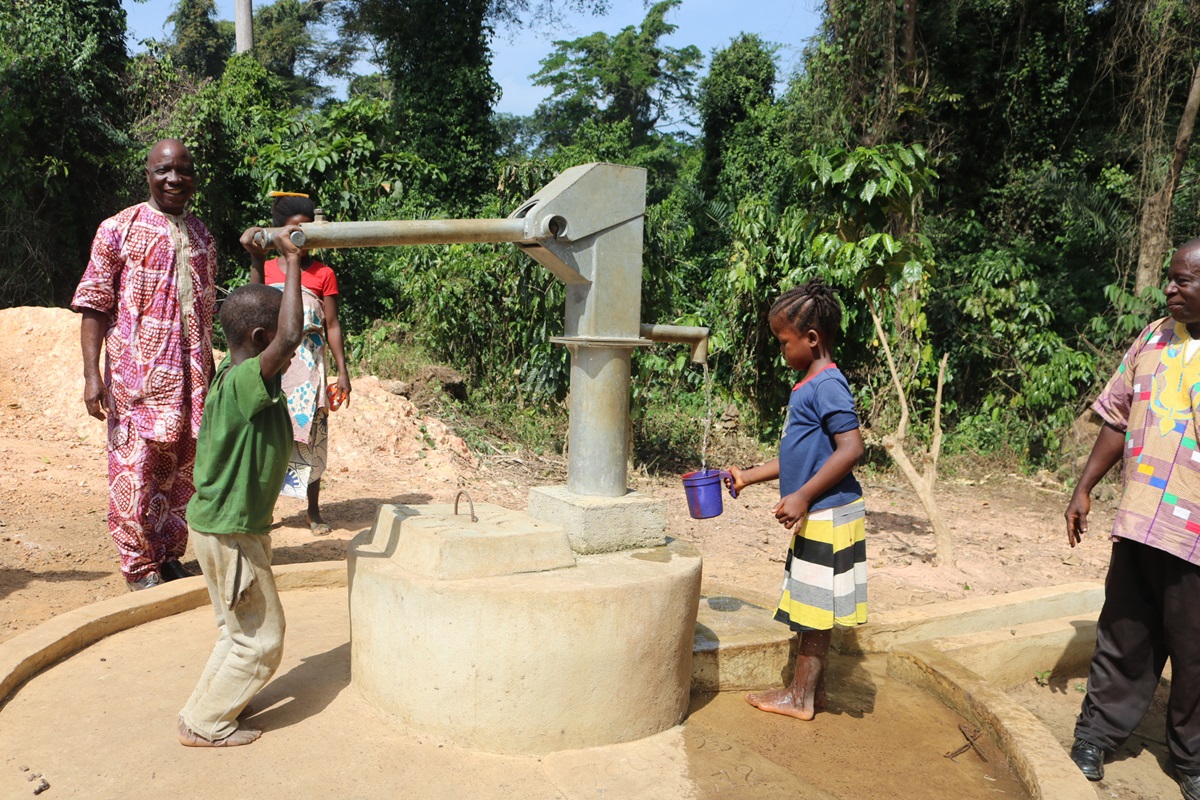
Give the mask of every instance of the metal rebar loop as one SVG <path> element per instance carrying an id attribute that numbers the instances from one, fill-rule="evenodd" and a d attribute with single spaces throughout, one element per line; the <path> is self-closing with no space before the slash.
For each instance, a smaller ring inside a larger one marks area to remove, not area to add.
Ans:
<path id="1" fill-rule="evenodd" d="M 473 502 L 470 496 L 466 490 L 460 490 L 456 495 L 454 507 L 454 515 L 457 516 L 460 499 L 465 496 L 467 498 L 470 508 L 470 517 L 472 523 L 479 522 L 474 510 Z"/>

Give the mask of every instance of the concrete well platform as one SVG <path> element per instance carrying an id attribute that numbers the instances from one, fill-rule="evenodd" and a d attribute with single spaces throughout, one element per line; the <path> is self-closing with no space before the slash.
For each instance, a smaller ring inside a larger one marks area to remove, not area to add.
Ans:
<path id="1" fill-rule="evenodd" d="M 0 798 L 28 798 L 43 779 L 50 798 L 128 798 L 132 792 L 199 797 L 312 798 L 485 798 L 533 800 L 725 798 L 806 800 L 861 797 L 938 800 L 978 797 L 1030 797 L 1003 766 L 1005 754 L 984 744 L 988 764 L 971 755 L 953 760 L 942 757 L 963 742 L 957 727 L 965 719 L 919 688 L 893 677 L 883 654 L 839 655 L 831 661 L 830 709 L 811 724 L 758 712 L 735 692 L 695 694 L 685 724 L 647 738 L 618 745 L 561 751 L 540 757 L 489 755 L 392 726 L 350 686 L 350 651 L 344 563 L 277 567 L 288 626 L 284 663 L 256 701 L 253 721 L 267 729 L 263 739 L 248 747 L 225 750 L 183 749 L 174 738 L 174 716 L 189 694 L 216 636 L 201 579 L 190 579 L 72 611 L 0 646 Z M 733 642 L 724 622 L 737 612 L 715 610 L 707 602 L 711 635 Z M 596 702 L 580 695 L 574 703 Z"/>
<path id="2" fill-rule="evenodd" d="M 639 740 L 676 726 L 687 714 L 691 684 L 691 659 L 702 564 L 698 549 L 678 540 L 659 546 L 592 554 L 573 554 L 565 528 L 485 502 L 465 516 L 449 505 L 381 506 L 374 527 L 354 537 L 348 552 L 352 685 L 404 731 L 418 731 L 473 750 L 515 755 L 532 755 Z"/>

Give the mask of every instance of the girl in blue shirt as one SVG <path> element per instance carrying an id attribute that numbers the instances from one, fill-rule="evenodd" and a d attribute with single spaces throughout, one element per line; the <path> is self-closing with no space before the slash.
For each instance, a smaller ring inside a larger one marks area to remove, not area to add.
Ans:
<path id="1" fill-rule="evenodd" d="M 832 359 L 832 348 L 841 325 L 841 305 L 829 286 L 816 279 L 783 294 L 769 311 L 769 322 L 788 367 L 804 375 L 792 391 L 777 459 L 749 469 L 729 468 L 731 488 L 738 492 L 752 484 L 779 479 L 781 498 L 774 508 L 775 518 L 794 534 L 787 556 L 782 596 L 774 618 L 788 625 L 799 637 L 796 671 L 790 686 L 747 695 L 747 702 L 762 710 L 808 720 L 825 706 L 824 676 L 833 625 L 853 626 L 866 622 L 865 512 L 861 488 L 851 471 L 865 451 L 848 383 Z"/>

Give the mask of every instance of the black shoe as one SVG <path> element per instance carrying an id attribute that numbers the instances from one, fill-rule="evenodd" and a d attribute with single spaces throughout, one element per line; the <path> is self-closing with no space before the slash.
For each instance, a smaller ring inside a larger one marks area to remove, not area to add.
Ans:
<path id="1" fill-rule="evenodd" d="M 1099 781 L 1103 779 L 1104 773 L 1103 762 L 1105 754 L 1099 747 L 1089 742 L 1076 738 L 1070 751 L 1071 759 L 1089 781 Z M 1200 800 L 1200 794 L 1195 797 L 1188 800 Z"/>
<path id="2" fill-rule="evenodd" d="M 160 585 L 164 582 L 162 577 L 159 572 L 153 571 L 148 573 L 138 580 L 126 581 L 130 591 L 138 591 Z"/>
<path id="3" fill-rule="evenodd" d="M 170 581 L 182 578 L 193 577 L 196 575 L 186 568 L 177 560 L 169 560 L 162 563 L 160 570 L 161 576 L 163 581 Z"/>
<path id="4" fill-rule="evenodd" d="M 1200 775 L 1192 775 L 1178 774 L 1179 784 L 1183 797 L 1187 800 L 1200 800 Z"/>

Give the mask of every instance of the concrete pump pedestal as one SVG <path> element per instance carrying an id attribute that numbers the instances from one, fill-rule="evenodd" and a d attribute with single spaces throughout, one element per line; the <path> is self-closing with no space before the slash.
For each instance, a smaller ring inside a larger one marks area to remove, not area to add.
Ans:
<path id="1" fill-rule="evenodd" d="M 381 507 L 374 528 L 353 540 L 348 554 L 351 639 L 351 680 L 365 699 L 403 727 L 438 736 L 464 747 L 498 753 L 538 755 L 562 750 L 626 742 L 664 731 L 683 720 L 689 704 L 692 648 L 701 578 L 701 557 L 694 548 L 683 543 L 597 555 L 573 555 L 563 528 L 485 503 L 475 508 L 477 522 L 447 505 Z"/>
<path id="2" fill-rule="evenodd" d="M 530 491 L 527 510 L 530 517 L 562 527 L 565 531 L 573 551 L 580 554 L 592 554 L 665 545 L 666 501 L 630 490 L 620 497 L 586 496 L 572 493 L 564 486 L 533 487 Z"/>

